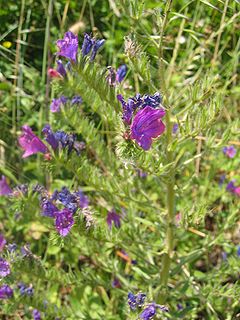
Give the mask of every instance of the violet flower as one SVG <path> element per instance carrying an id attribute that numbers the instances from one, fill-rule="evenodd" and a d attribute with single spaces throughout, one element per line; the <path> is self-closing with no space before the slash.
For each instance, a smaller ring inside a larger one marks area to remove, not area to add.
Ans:
<path id="1" fill-rule="evenodd" d="M 5 277 L 11 273 L 10 269 L 10 265 L 9 264 L 5 259 L 1 258 L 0 259 L 0 277 L 3 277 L 1 278 Z"/>
<path id="2" fill-rule="evenodd" d="M 50 144 L 54 151 L 55 150 L 56 150 L 58 146 L 58 140 L 56 139 L 54 134 L 49 124 L 46 124 L 42 130 L 43 135 L 44 133 L 45 139 L 49 144 Z"/>
<path id="3" fill-rule="evenodd" d="M 71 105 L 77 105 L 82 104 L 82 100 L 81 96 L 74 96 L 71 101 Z"/>
<path id="4" fill-rule="evenodd" d="M 172 133 L 175 134 L 176 134 L 178 130 L 179 127 L 177 123 L 175 123 L 173 124 Z"/>
<path id="5" fill-rule="evenodd" d="M 45 198 L 43 200 L 42 198 L 41 205 L 42 212 L 41 213 L 42 215 L 47 217 L 54 218 L 56 215 L 58 211 L 58 208 L 49 200 Z"/>
<path id="6" fill-rule="evenodd" d="M 73 214 L 70 210 L 66 209 L 61 210 L 63 211 L 58 211 L 56 215 L 55 224 L 56 229 L 59 234 L 64 237 L 69 233 L 74 223 Z"/>
<path id="7" fill-rule="evenodd" d="M 53 99 L 51 104 L 50 107 L 51 112 L 55 113 L 60 112 L 61 108 L 61 107 L 65 105 L 67 101 L 67 98 L 65 96 L 61 96 L 60 98 Z"/>
<path id="8" fill-rule="evenodd" d="M 1 285 L 0 288 L 0 299 L 8 299 L 12 297 L 13 295 L 13 291 L 8 285 L 4 284 L 5 285 Z"/>
<path id="9" fill-rule="evenodd" d="M 129 292 L 128 295 L 128 303 L 130 307 L 131 310 L 136 310 L 137 307 L 140 308 L 142 307 L 144 303 L 146 298 L 146 294 L 142 293 L 141 292 L 135 295 L 133 293 Z"/>
<path id="10" fill-rule="evenodd" d="M 23 155 L 22 154 L 22 158 L 25 158 L 34 154 L 39 153 L 37 152 L 45 153 L 49 150 L 48 149 L 44 143 L 35 135 L 29 126 L 25 125 L 22 128 L 23 133 L 18 139 L 18 141 L 20 145 L 24 150 L 25 151 Z"/>
<path id="11" fill-rule="evenodd" d="M 3 235 L 1 233 L 0 236 L 0 252 L 3 251 L 4 248 L 7 242 Z"/>
<path id="12" fill-rule="evenodd" d="M 5 176 L 3 174 L 0 181 L 0 195 L 8 195 L 12 193 L 12 190 L 8 184 Z"/>
<path id="13" fill-rule="evenodd" d="M 146 107 L 139 111 L 134 118 L 131 127 L 131 133 L 130 138 L 136 141 L 140 147 L 141 147 L 145 150 L 149 150 L 152 143 L 152 139 L 157 137 L 161 135 L 165 130 L 165 126 L 161 120 L 161 118 L 165 115 L 165 111 L 162 109 L 155 109 L 151 107 Z"/>
<path id="14" fill-rule="evenodd" d="M 67 73 L 65 68 L 61 60 L 57 60 L 56 63 L 57 61 L 57 70 L 56 70 L 62 77 L 66 77 Z"/>
<path id="15" fill-rule="evenodd" d="M 36 320 L 41 320 L 41 314 L 39 310 L 35 309 L 32 311 L 32 313 L 33 319 Z"/>
<path id="16" fill-rule="evenodd" d="M 97 39 L 99 40 L 95 40 L 92 48 L 92 52 L 90 57 L 90 61 L 93 61 L 94 60 L 99 49 L 104 45 L 105 41 L 104 39 Z"/>
<path id="17" fill-rule="evenodd" d="M 143 311 L 140 315 L 140 319 L 143 320 L 149 320 L 153 318 L 156 314 L 157 313 L 157 309 L 159 309 L 164 312 L 168 312 L 169 311 L 167 307 L 163 305 L 159 305 L 153 302 L 154 303 L 149 304 Z"/>
<path id="18" fill-rule="evenodd" d="M 70 31 L 69 31 L 64 34 L 64 39 L 57 40 L 57 42 L 56 43 L 60 51 L 56 53 L 58 54 L 56 55 L 62 56 L 69 59 L 74 62 L 76 62 L 77 57 L 78 45 L 78 39 L 77 35 L 75 35 Z"/>
<path id="19" fill-rule="evenodd" d="M 230 146 L 228 147 L 229 146 L 223 148 L 223 153 L 229 158 L 233 158 L 236 154 L 237 151 L 236 150 L 234 147 L 235 146 Z"/>
<path id="20" fill-rule="evenodd" d="M 107 221 L 108 226 L 111 230 L 112 227 L 112 224 L 114 224 L 116 228 L 120 228 L 121 224 L 121 216 L 119 215 L 113 210 L 114 211 L 108 212 L 108 213 L 106 221 Z"/>
<path id="21" fill-rule="evenodd" d="M 84 34 L 84 38 L 81 50 L 82 52 L 83 57 L 87 55 L 91 50 L 94 43 L 94 41 L 91 37 L 91 36 L 86 33 Z"/>
<path id="22" fill-rule="evenodd" d="M 117 69 L 116 74 L 116 82 L 121 83 L 125 77 L 127 72 L 127 66 L 124 64 L 122 65 Z"/>
<path id="23" fill-rule="evenodd" d="M 85 195 L 84 194 L 82 190 L 80 188 L 78 191 L 73 193 L 73 194 L 75 197 L 77 203 L 79 207 L 83 209 L 87 207 L 88 207 L 89 203 L 89 198 Z"/>

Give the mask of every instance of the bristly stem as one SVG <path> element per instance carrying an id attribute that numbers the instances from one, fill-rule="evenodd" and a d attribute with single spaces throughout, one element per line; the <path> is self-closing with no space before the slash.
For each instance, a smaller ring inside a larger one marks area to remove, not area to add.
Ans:
<path id="1" fill-rule="evenodd" d="M 166 230 L 166 251 L 163 256 L 162 263 L 162 269 L 160 275 L 160 284 L 162 288 L 162 292 L 158 297 L 159 303 L 164 303 L 166 299 L 166 292 L 168 281 L 171 261 L 174 243 L 174 208 L 175 196 L 174 192 L 175 176 L 175 170 L 173 166 L 172 166 L 169 171 L 167 186 L 167 194 L 166 203 L 167 207 Z M 163 59 L 163 38 L 164 32 L 168 19 L 168 15 L 170 11 L 172 0 L 168 0 L 166 4 L 165 9 L 163 21 L 161 27 L 159 46 L 159 75 L 161 87 L 161 91 L 163 94 L 165 101 L 164 103 L 166 107 L 166 134 L 167 138 L 166 149 L 166 159 L 168 164 L 173 163 L 173 153 L 171 149 L 172 139 L 171 106 L 170 108 L 169 102 L 166 82 L 164 62 Z"/>

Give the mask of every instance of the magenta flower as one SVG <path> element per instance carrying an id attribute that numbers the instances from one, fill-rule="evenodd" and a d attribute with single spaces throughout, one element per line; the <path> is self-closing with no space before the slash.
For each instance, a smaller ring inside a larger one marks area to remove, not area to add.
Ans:
<path id="1" fill-rule="evenodd" d="M 139 146 L 146 150 L 150 149 L 152 143 L 152 139 L 157 137 L 161 135 L 165 130 L 165 126 L 161 120 L 161 118 L 165 115 L 165 111 L 162 109 L 155 109 L 148 106 L 143 109 L 137 112 L 132 122 L 131 127 L 131 131 L 130 138 L 136 140 Z"/>
<path id="2" fill-rule="evenodd" d="M 57 40 L 57 42 L 56 43 L 60 51 L 57 54 L 57 55 L 65 57 L 73 61 L 74 62 L 76 62 L 77 53 L 78 49 L 78 39 L 77 35 L 75 35 L 70 31 L 69 31 L 64 34 L 64 39 Z"/>
<path id="3" fill-rule="evenodd" d="M 23 133 L 18 139 L 18 141 L 20 145 L 24 150 L 25 151 L 23 155 L 22 154 L 22 158 L 25 158 L 34 154 L 39 153 L 37 152 L 45 153 L 49 150 L 48 149 L 44 143 L 35 135 L 29 126 L 25 125 L 22 128 Z"/>
<path id="4" fill-rule="evenodd" d="M 13 291 L 8 285 L 4 284 L 5 285 L 0 286 L 0 299 L 7 299 L 12 297 L 13 295 Z"/>
<path id="5" fill-rule="evenodd" d="M 0 195 L 8 195 L 12 193 L 12 190 L 8 184 L 5 176 L 2 175 L 2 177 L 0 181 Z"/>
<path id="6" fill-rule="evenodd" d="M 111 230 L 112 226 L 113 222 L 116 228 L 120 228 L 121 224 L 121 216 L 119 215 L 113 210 L 114 211 L 108 212 L 108 213 L 106 221 L 107 221 L 108 226 Z"/>
<path id="7" fill-rule="evenodd" d="M 233 192 L 236 196 L 240 197 L 240 186 L 237 187 L 236 186 Z"/>
<path id="8" fill-rule="evenodd" d="M 56 229 L 60 235 L 64 237 L 68 234 L 72 227 L 74 223 L 73 214 L 70 210 L 66 209 L 61 210 L 63 211 L 59 211 L 55 213 L 56 215 L 55 225 Z"/>
<path id="9" fill-rule="evenodd" d="M 0 259 L 0 277 L 5 277 L 10 274 L 10 266 L 9 264 L 5 259 L 1 258 Z"/>
<path id="10" fill-rule="evenodd" d="M 236 154 L 237 151 L 236 150 L 234 147 L 235 146 L 230 146 L 228 147 L 224 147 L 223 149 L 223 153 L 229 158 L 233 158 Z"/>
<path id="11" fill-rule="evenodd" d="M 1 233 L 0 235 L 0 252 L 3 250 L 7 242 L 3 235 Z"/>

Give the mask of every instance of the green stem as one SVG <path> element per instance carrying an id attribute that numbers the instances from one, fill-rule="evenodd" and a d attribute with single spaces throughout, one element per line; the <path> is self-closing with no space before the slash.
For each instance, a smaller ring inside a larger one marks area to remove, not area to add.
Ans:
<path id="1" fill-rule="evenodd" d="M 159 303 L 164 303 L 166 299 L 166 293 L 169 275 L 171 261 L 174 244 L 174 209 L 175 195 L 174 191 L 175 177 L 175 169 L 173 165 L 169 171 L 167 186 L 167 194 L 166 203 L 167 207 L 166 230 L 166 236 L 165 240 L 166 244 L 166 251 L 163 256 L 162 263 L 162 269 L 160 273 L 160 277 L 161 295 L 159 295 L 158 300 Z M 172 4 L 172 0 L 168 0 L 166 4 L 163 21 L 161 28 L 159 46 L 159 74 L 161 86 L 161 90 L 165 99 L 166 111 L 166 134 L 167 138 L 166 149 L 166 160 L 168 164 L 173 163 L 174 157 L 173 153 L 171 149 L 172 139 L 171 109 L 169 103 L 166 81 L 165 73 L 165 69 L 163 59 L 163 37 L 165 28 L 167 24 L 168 16 Z"/>

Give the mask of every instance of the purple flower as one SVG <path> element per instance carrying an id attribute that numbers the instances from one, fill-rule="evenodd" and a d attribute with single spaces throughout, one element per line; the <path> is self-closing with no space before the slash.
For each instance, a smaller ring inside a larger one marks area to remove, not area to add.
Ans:
<path id="1" fill-rule="evenodd" d="M 120 83 L 122 82 L 126 75 L 127 71 L 127 66 L 124 64 L 122 65 L 117 69 L 116 76 L 116 81 Z"/>
<path id="2" fill-rule="evenodd" d="M 0 275 L 1 277 L 5 277 L 10 274 L 10 267 L 9 263 L 5 260 L 6 259 L 0 258 Z"/>
<path id="3" fill-rule="evenodd" d="M 74 144 L 76 140 L 76 135 L 74 134 L 68 134 L 63 131 L 58 130 L 55 134 L 54 133 L 55 138 L 58 142 L 59 147 L 62 149 L 68 148 L 68 154 L 70 154 L 70 153 L 74 147 Z"/>
<path id="4" fill-rule="evenodd" d="M 66 209 L 61 210 L 63 211 L 58 211 L 56 215 L 55 224 L 57 230 L 60 235 L 64 237 L 68 234 L 72 227 L 74 223 L 73 217 L 73 213 L 70 210 Z"/>
<path id="5" fill-rule="evenodd" d="M 45 139 L 49 144 L 50 144 L 54 151 L 55 150 L 56 150 L 58 146 L 58 142 L 49 124 L 46 124 L 42 130 L 43 135 L 44 133 Z"/>
<path id="6" fill-rule="evenodd" d="M 173 124 L 172 133 L 175 134 L 176 134 L 178 130 L 179 127 L 177 123 L 175 123 Z"/>
<path id="7" fill-rule="evenodd" d="M 140 319 L 143 320 L 149 320 L 153 318 L 156 314 L 158 308 L 159 309 L 164 312 L 168 312 L 169 311 L 167 307 L 163 305 L 159 305 L 153 302 L 154 303 L 149 304 L 143 311 L 140 315 Z"/>
<path id="8" fill-rule="evenodd" d="M 136 141 L 140 147 L 141 147 L 145 150 L 149 150 L 152 143 L 152 139 L 157 137 L 161 135 L 165 130 L 165 126 L 161 120 L 161 118 L 165 115 L 165 111 L 162 109 L 155 109 L 151 107 L 146 107 L 139 111 L 134 118 L 131 127 L 131 133 L 130 137 Z"/>
<path id="9" fill-rule="evenodd" d="M 3 174 L 0 181 L 0 195 L 8 195 L 12 193 L 12 190 L 8 184 L 5 176 Z"/>
<path id="10" fill-rule="evenodd" d="M 143 103 L 142 101 L 142 106 L 143 108 L 149 106 L 153 108 L 155 108 L 159 107 L 162 101 L 162 97 L 160 93 L 158 92 L 157 92 L 153 95 L 145 95 L 142 97 Z"/>
<path id="11" fill-rule="evenodd" d="M 90 61 L 93 61 L 94 60 L 99 49 L 104 45 L 105 41 L 104 39 L 98 39 L 100 40 L 95 40 L 92 48 L 92 52 L 90 57 Z"/>
<path id="12" fill-rule="evenodd" d="M 39 153 L 37 152 L 45 153 L 49 150 L 48 149 L 44 143 L 35 135 L 29 126 L 25 125 L 22 128 L 23 133 L 18 139 L 18 141 L 20 145 L 24 150 L 25 151 L 23 155 L 22 154 L 22 158 L 25 158 L 34 154 Z"/>
<path id="13" fill-rule="evenodd" d="M 64 39 L 59 40 L 58 39 L 56 43 L 60 51 L 57 54 L 57 55 L 65 57 L 73 61 L 74 62 L 76 62 L 77 53 L 78 49 L 78 39 L 77 35 L 75 35 L 70 31 L 69 31 L 64 34 Z"/>
<path id="14" fill-rule="evenodd" d="M 3 251 L 4 248 L 7 242 L 3 235 L 1 233 L 0 236 L 0 252 Z"/>
<path id="15" fill-rule="evenodd" d="M 108 212 L 107 219 L 106 219 L 108 226 L 111 230 L 112 226 L 113 222 L 116 228 L 120 228 L 121 224 L 121 216 L 116 213 L 115 211 L 110 211 L 112 212 Z"/>
<path id="16" fill-rule="evenodd" d="M 121 284 L 118 278 L 115 277 L 112 282 L 112 287 L 115 288 L 121 288 Z"/>
<path id="17" fill-rule="evenodd" d="M 221 187 L 223 184 L 226 178 L 226 174 L 225 176 L 224 174 L 220 176 L 219 181 L 219 186 Z"/>
<path id="18" fill-rule="evenodd" d="M 236 150 L 234 147 L 235 146 L 230 146 L 228 147 L 224 147 L 223 149 L 223 153 L 229 158 L 233 158 L 236 154 L 237 151 Z"/>
<path id="19" fill-rule="evenodd" d="M 145 320 L 149 320 L 153 318 L 156 314 L 156 307 L 153 305 L 149 305 L 148 307 L 144 309 L 142 313 L 140 315 L 140 319 Z"/>
<path id="20" fill-rule="evenodd" d="M 227 184 L 226 189 L 226 190 L 233 193 L 235 188 L 236 188 L 235 184 L 235 180 L 232 180 Z"/>
<path id="21" fill-rule="evenodd" d="M 74 96 L 71 101 L 71 105 L 78 105 L 82 103 L 82 100 L 81 96 Z"/>
<path id="22" fill-rule="evenodd" d="M 84 38 L 82 46 L 82 55 L 85 56 L 90 52 L 94 43 L 94 41 L 91 37 L 91 36 L 86 33 L 84 34 Z"/>
<path id="23" fill-rule="evenodd" d="M 66 77 L 67 73 L 65 68 L 61 60 L 57 60 L 57 71 L 62 77 Z"/>
<path id="24" fill-rule="evenodd" d="M 131 309 L 132 310 L 136 310 L 137 307 L 140 308 L 142 307 L 145 301 L 146 295 L 147 294 L 141 293 L 141 292 L 135 295 L 133 293 L 129 292 L 128 295 L 128 303 Z"/>
<path id="25" fill-rule="evenodd" d="M 89 198 L 85 195 L 84 195 L 83 191 L 79 189 L 78 191 L 73 193 L 73 194 L 75 197 L 76 201 L 80 208 L 83 208 L 81 209 L 88 207 L 89 203 Z"/>
<path id="26" fill-rule="evenodd" d="M 43 198 L 41 202 L 42 215 L 48 217 L 54 218 L 56 215 L 56 214 L 58 211 L 57 207 L 49 200 L 45 198 Z"/>
<path id="27" fill-rule="evenodd" d="M 32 312 L 33 319 L 36 320 L 41 320 L 41 315 L 40 311 L 39 311 L 36 309 L 35 308 Z"/>
<path id="28" fill-rule="evenodd" d="M 34 292 L 34 290 L 32 286 L 33 285 L 31 285 L 27 287 L 24 283 L 20 282 L 17 286 L 18 286 L 20 293 L 20 294 L 24 296 L 24 295 L 33 296 Z"/>
<path id="29" fill-rule="evenodd" d="M 56 112 L 60 112 L 61 106 L 65 106 L 63 105 L 67 102 L 67 98 L 64 96 L 59 97 L 61 98 L 53 99 L 51 104 L 50 107 L 51 112 L 56 113 Z"/>
<path id="30" fill-rule="evenodd" d="M 8 285 L 4 284 L 5 285 L 0 286 L 0 299 L 7 299 L 12 297 L 13 295 L 13 291 Z"/>
<path id="31" fill-rule="evenodd" d="M 17 244 L 15 243 L 11 243 L 7 245 L 7 250 L 11 253 L 15 252 L 17 248 Z"/>
<path id="32" fill-rule="evenodd" d="M 178 311 L 184 310 L 183 309 L 183 305 L 180 303 L 178 303 L 177 306 Z"/>
<path id="33" fill-rule="evenodd" d="M 142 169 L 137 169 L 137 171 L 138 177 L 142 178 L 146 178 L 147 177 L 147 173 L 141 170 Z"/>

